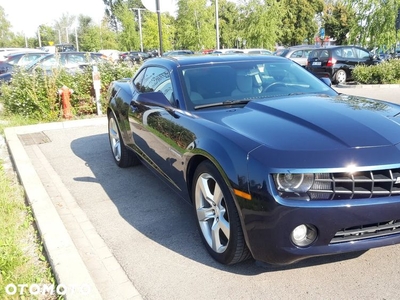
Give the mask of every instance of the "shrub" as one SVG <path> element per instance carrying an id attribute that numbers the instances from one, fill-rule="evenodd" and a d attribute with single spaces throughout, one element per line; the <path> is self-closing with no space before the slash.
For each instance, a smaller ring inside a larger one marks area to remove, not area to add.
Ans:
<path id="1" fill-rule="evenodd" d="M 23 116 L 23 117 L 39 121 L 54 121 L 59 120 L 62 116 L 61 100 L 58 91 L 64 85 L 73 90 L 71 97 L 72 115 L 79 116 L 96 113 L 95 92 L 93 88 L 92 71 L 92 67 L 87 67 L 73 73 L 68 72 L 64 69 L 55 69 L 49 76 L 44 70 L 37 70 L 33 72 L 28 72 L 24 70 L 18 70 L 13 74 L 13 78 L 10 84 L 2 84 L 0 91 L 0 100 L 3 104 L 4 108 L 6 114 Z M 101 95 L 105 95 L 110 83 L 115 80 L 126 77 L 132 77 L 138 66 L 131 67 L 125 64 L 117 64 L 105 63 L 98 65 L 98 69 L 101 75 Z M 103 103 L 102 107 L 105 108 L 105 98 L 101 97 Z"/>
<path id="2" fill-rule="evenodd" d="M 362 65 L 356 66 L 353 72 L 353 77 L 356 82 L 363 84 L 400 84 L 400 60 L 394 59 L 395 60 L 386 61 L 377 65 L 371 66 L 366 66 Z"/>

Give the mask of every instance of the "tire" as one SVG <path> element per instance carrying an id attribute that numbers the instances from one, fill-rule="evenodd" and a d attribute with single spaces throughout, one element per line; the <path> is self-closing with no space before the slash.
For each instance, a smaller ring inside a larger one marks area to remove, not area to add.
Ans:
<path id="1" fill-rule="evenodd" d="M 345 71 L 341 69 L 340 69 L 336 72 L 335 76 L 335 80 L 334 80 L 336 84 L 342 83 L 346 83 L 347 79 L 347 75 Z"/>
<path id="2" fill-rule="evenodd" d="M 124 168 L 139 164 L 139 160 L 137 156 L 131 151 L 127 149 L 121 137 L 121 134 L 114 116 L 112 113 L 108 113 L 108 132 L 110 145 L 113 157 L 115 162 L 119 167 Z"/>
<path id="3" fill-rule="evenodd" d="M 207 250 L 214 259 L 223 264 L 234 264 L 245 260 L 251 257 L 250 253 L 245 242 L 239 216 L 231 192 L 215 166 L 209 161 L 203 161 L 197 168 L 193 177 L 192 196 L 198 227 L 203 242 Z"/>

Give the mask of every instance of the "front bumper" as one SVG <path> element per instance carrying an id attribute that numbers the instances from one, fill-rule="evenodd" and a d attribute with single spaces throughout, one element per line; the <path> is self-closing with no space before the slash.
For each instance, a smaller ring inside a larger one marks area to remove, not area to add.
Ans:
<path id="1" fill-rule="evenodd" d="M 393 230 L 384 224 L 393 224 L 400 219 L 400 197 L 391 197 L 391 203 L 377 204 L 374 198 L 374 203 L 357 205 L 357 201 L 330 201 L 329 206 L 319 205 L 315 203 L 309 207 L 303 205 L 299 206 L 292 205 L 300 201 L 288 201 L 284 204 L 278 202 L 273 199 L 258 199 L 254 197 L 252 201 L 255 205 L 256 210 L 245 208 L 241 209 L 245 234 L 250 251 L 255 259 L 272 264 L 290 264 L 307 258 L 325 255 L 367 250 L 373 248 L 400 243 L 400 234 L 398 230 Z M 297 247 L 291 240 L 290 235 L 294 228 L 302 224 L 310 224 L 316 227 L 318 232 L 317 238 L 309 247 Z M 373 232 L 374 228 L 387 228 L 383 235 L 381 231 Z M 341 241 L 344 232 L 346 238 Z M 396 224 L 393 228 L 400 225 Z"/>

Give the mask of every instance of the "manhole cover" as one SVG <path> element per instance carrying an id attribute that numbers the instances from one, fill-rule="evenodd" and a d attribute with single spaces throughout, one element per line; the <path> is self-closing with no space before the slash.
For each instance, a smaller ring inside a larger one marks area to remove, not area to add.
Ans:
<path id="1" fill-rule="evenodd" d="M 25 146 L 37 144 L 42 144 L 51 142 L 50 138 L 43 132 L 38 132 L 34 133 L 24 134 L 18 135 L 18 136 L 20 140 L 23 144 Z"/>

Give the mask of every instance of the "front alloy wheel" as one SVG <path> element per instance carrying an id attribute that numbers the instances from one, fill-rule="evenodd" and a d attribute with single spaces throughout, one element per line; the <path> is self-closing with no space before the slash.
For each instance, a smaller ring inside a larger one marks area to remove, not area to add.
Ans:
<path id="1" fill-rule="evenodd" d="M 209 161 L 205 161 L 199 165 L 195 173 L 194 179 L 193 192 L 194 205 L 198 223 L 198 227 L 202 237 L 203 242 L 211 256 L 218 261 L 224 264 L 232 264 L 237 263 L 250 257 L 249 251 L 245 243 L 241 225 L 231 192 L 225 183 L 222 177 L 213 164 Z"/>
<path id="2" fill-rule="evenodd" d="M 110 145 L 114 160 L 119 167 L 124 168 L 134 165 L 139 163 L 137 156 L 126 148 L 122 139 L 121 134 L 116 121 L 114 115 L 110 112 L 108 116 L 108 127 L 109 139 Z"/>

